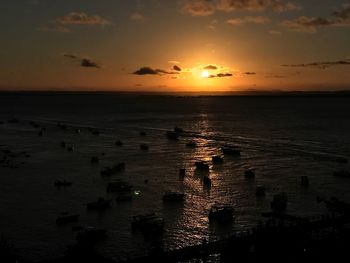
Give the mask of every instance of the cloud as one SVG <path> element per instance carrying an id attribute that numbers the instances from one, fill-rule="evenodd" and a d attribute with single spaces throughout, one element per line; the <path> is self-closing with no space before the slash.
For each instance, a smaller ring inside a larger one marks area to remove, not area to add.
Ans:
<path id="1" fill-rule="evenodd" d="M 181 1 L 183 2 L 182 11 L 184 13 L 190 14 L 192 16 L 208 16 L 214 14 L 214 13 L 216 9 L 215 4 L 214 6 L 213 1 L 209 0 L 187 0 L 185 1 Z"/>
<path id="2" fill-rule="evenodd" d="M 182 12 L 189 14 L 193 16 L 208 16 L 213 15 L 216 11 L 220 11 L 229 12 L 246 10 L 249 11 L 261 11 L 269 9 L 277 12 L 292 11 L 300 9 L 300 6 L 294 3 L 289 1 L 279 0 L 184 0 L 181 1 L 182 7 Z"/>
<path id="3" fill-rule="evenodd" d="M 145 18 L 145 16 L 137 12 L 133 13 L 129 16 L 130 19 L 135 21 L 144 20 Z"/>
<path id="4" fill-rule="evenodd" d="M 350 60 L 348 59 L 344 60 L 333 61 L 315 62 L 310 63 L 292 64 L 288 64 L 280 65 L 283 67 L 314 67 L 318 68 L 325 69 L 332 66 L 350 66 Z"/>
<path id="5" fill-rule="evenodd" d="M 281 23 L 281 25 L 288 28 L 293 31 L 302 32 L 315 33 L 319 27 L 336 26 L 350 26 L 350 4 L 344 4 L 342 8 L 332 13 L 330 17 L 326 18 L 318 17 L 313 17 L 301 16 L 297 18 L 290 20 L 286 20 Z"/>
<path id="6" fill-rule="evenodd" d="M 245 75 L 256 75 L 256 72 L 244 72 Z"/>
<path id="7" fill-rule="evenodd" d="M 154 69 L 150 67 L 146 66 L 144 67 L 142 67 L 134 72 L 133 73 L 133 74 L 138 75 L 155 75 L 172 74 L 178 74 L 178 72 L 172 72 L 161 69 Z"/>
<path id="8" fill-rule="evenodd" d="M 63 56 L 76 62 L 82 67 L 95 68 L 100 68 L 100 65 L 99 65 L 95 62 L 90 59 L 81 57 L 77 55 L 69 53 L 64 53 Z"/>
<path id="9" fill-rule="evenodd" d="M 208 76 L 208 78 L 215 78 L 220 77 L 218 78 L 226 77 L 230 77 L 234 75 L 230 73 L 219 73 L 217 74 L 213 74 Z"/>
<path id="10" fill-rule="evenodd" d="M 274 35 L 280 35 L 283 33 L 281 31 L 275 30 L 271 30 L 270 29 L 269 34 Z"/>
<path id="11" fill-rule="evenodd" d="M 38 28 L 39 31 L 48 32 L 55 32 L 66 33 L 70 33 L 71 31 L 70 29 L 64 26 L 55 24 L 47 24 L 49 25 L 45 25 Z"/>
<path id="12" fill-rule="evenodd" d="M 181 68 L 179 66 L 175 65 L 174 64 L 173 69 L 176 71 L 181 71 Z"/>
<path id="13" fill-rule="evenodd" d="M 208 65 L 203 68 L 205 70 L 214 70 L 218 69 L 218 67 L 214 65 Z"/>
<path id="14" fill-rule="evenodd" d="M 72 12 L 67 15 L 56 19 L 57 23 L 63 25 L 89 25 L 91 26 L 96 25 L 100 25 L 104 26 L 105 25 L 109 25 L 110 23 L 109 21 L 97 15 L 89 15 L 83 12 Z"/>
<path id="15" fill-rule="evenodd" d="M 250 16 L 246 16 L 248 17 L 240 18 L 235 18 L 226 20 L 226 24 L 227 23 L 231 25 L 240 25 L 248 23 L 257 24 L 266 24 L 270 22 L 270 19 L 266 17 L 262 16 L 256 16 L 254 17 Z"/>

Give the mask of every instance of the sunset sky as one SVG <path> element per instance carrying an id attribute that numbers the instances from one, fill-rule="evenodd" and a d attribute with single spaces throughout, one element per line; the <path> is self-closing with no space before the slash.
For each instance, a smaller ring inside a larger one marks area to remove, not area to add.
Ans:
<path id="1" fill-rule="evenodd" d="M 227 91 L 250 90 L 337 90 L 350 89 L 350 1 L 344 0 L 163 0 L 1 0 L 0 5 L 1 36 L 0 47 L 0 89 L 5 90 L 46 90 L 105 90 L 128 91 Z"/>

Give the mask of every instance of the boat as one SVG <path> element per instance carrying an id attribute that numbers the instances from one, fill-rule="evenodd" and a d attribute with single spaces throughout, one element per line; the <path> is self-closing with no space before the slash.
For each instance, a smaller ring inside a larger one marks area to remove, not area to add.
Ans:
<path id="1" fill-rule="evenodd" d="M 83 243 L 94 244 L 101 240 L 103 240 L 107 237 L 107 233 L 106 229 L 102 229 L 93 227 L 88 227 L 84 228 L 77 233 L 76 239 L 78 243 Z"/>
<path id="2" fill-rule="evenodd" d="M 287 206 L 287 194 L 285 192 L 281 192 L 283 193 L 275 194 L 273 197 L 273 201 L 271 203 L 271 208 L 276 212 L 284 212 L 286 210 Z"/>
<path id="3" fill-rule="evenodd" d="M 251 179 L 255 177 L 255 170 L 253 169 L 249 169 L 244 172 L 244 176 L 248 179 Z"/>
<path id="4" fill-rule="evenodd" d="M 189 141 L 186 143 L 186 147 L 193 148 L 195 148 L 197 145 L 195 141 Z"/>
<path id="5" fill-rule="evenodd" d="M 149 150 L 149 146 L 146 144 L 141 144 L 140 147 L 141 150 Z"/>
<path id="6" fill-rule="evenodd" d="M 309 180 L 307 176 L 301 176 L 301 185 L 304 187 L 308 187 L 309 185 Z"/>
<path id="7" fill-rule="evenodd" d="M 105 199 L 101 197 L 100 196 L 96 202 L 91 202 L 87 204 L 87 209 L 92 210 L 103 210 L 109 208 L 110 208 L 110 204 L 112 200 L 113 199 Z"/>
<path id="8" fill-rule="evenodd" d="M 121 191 L 123 192 L 119 192 L 116 197 L 117 198 L 115 198 L 117 202 L 131 201 L 133 197 L 131 191 L 123 191 L 125 192 Z"/>
<path id="9" fill-rule="evenodd" d="M 172 131 L 167 131 L 165 135 L 166 135 L 169 140 L 178 140 L 179 136 L 179 133 Z"/>
<path id="10" fill-rule="evenodd" d="M 132 186 L 127 183 L 120 180 L 116 181 L 108 183 L 107 188 L 107 192 L 127 192 L 132 190 Z"/>
<path id="11" fill-rule="evenodd" d="M 150 213 L 150 214 L 139 215 L 133 216 L 131 224 L 133 230 L 139 230 L 145 233 L 153 234 L 161 232 L 164 230 L 164 220 L 163 218 L 158 216 L 154 213 Z"/>
<path id="12" fill-rule="evenodd" d="M 117 173 L 119 173 L 125 170 L 125 164 L 126 163 L 122 162 L 120 163 L 119 163 L 111 167 L 106 167 L 102 170 L 101 170 L 100 174 L 103 176 L 109 176 L 113 175 Z"/>
<path id="13" fill-rule="evenodd" d="M 199 171 L 204 171 L 208 172 L 209 170 L 209 165 L 206 163 L 202 161 L 196 161 L 195 163 L 196 169 L 201 170 Z"/>
<path id="14" fill-rule="evenodd" d="M 220 223 L 225 223 L 232 222 L 234 219 L 234 213 L 235 211 L 233 207 L 232 206 L 224 205 L 218 205 L 216 204 L 212 206 L 209 213 L 209 221 L 216 221 Z"/>
<path id="15" fill-rule="evenodd" d="M 265 187 L 260 185 L 259 184 L 256 188 L 256 196 L 260 197 L 265 196 L 266 192 Z"/>
<path id="16" fill-rule="evenodd" d="M 181 128 L 176 126 L 175 128 L 174 126 L 174 132 L 178 133 L 182 133 L 185 131 Z"/>
<path id="17" fill-rule="evenodd" d="M 140 136 L 146 136 L 147 135 L 146 132 L 142 131 L 138 134 L 140 134 Z"/>
<path id="18" fill-rule="evenodd" d="M 115 142 L 115 145 L 118 146 L 123 146 L 123 142 L 119 140 Z"/>
<path id="19" fill-rule="evenodd" d="M 185 197 L 185 195 L 184 193 L 174 192 L 169 191 L 164 194 L 162 198 L 163 202 L 183 202 Z"/>
<path id="20" fill-rule="evenodd" d="M 73 215 L 65 214 L 67 215 L 62 215 L 57 217 L 56 222 L 57 225 L 60 225 L 73 222 L 77 222 L 79 220 L 79 216 L 81 215 L 77 214 L 71 214 Z"/>
<path id="21" fill-rule="evenodd" d="M 98 129 L 95 129 L 91 130 L 92 135 L 100 136 L 98 135 L 100 135 L 100 131 Z"/>
<path id="22" fill-rule="evenodd" d="M 216 156 L 212 156 L 212 160 L 213 164 L 222 164 L 224 160 L 223 157 L 222 157 L 218 155 L 214 155 Z"/>
<path id="23" fill-rule="evenodd" d="M 208 187 L 210 187 L 212 183 L 211 184 L 211 180 L 208 176 L 204 176 L 203 179 L 203 184 Z"/>
<path id="24" fill-rule="evenodd" d="M 62 186 L 64 187 L 69 186 L 73 185 L 71 184 L 73 183 L 65 180 L 55 180 L 54 184 L 56 187 L 60 187 Z"/>
<path id="25" fill-rule="evenodd" d="M 99 162 L 100 161 L 98 156 L 93 156 L 93 158 L 92 156 L 90 160 L 91 164 L 98 164 Z"/>
<path id="26" fill-rule="evenodd" d="M 222 147 L 221 149 L 224 155 L 236 156 L 240 156 L 241 153 L 240 150 L 237 149 L 232 147 Z"/>
<path id="27" fill-rule="evenodd" d="M 186 175 L 186 169 L 184 168 L 180 168 L 179 171 L 179 175 L 183 177 Z"/>
<path id="28" fill-rule="evenodd" d="M 334 176 L 339 177 L 350 178 L 350 172 L 346 170 L 338 170 L 340 171 L 335 171 L 333 174 Z"/>

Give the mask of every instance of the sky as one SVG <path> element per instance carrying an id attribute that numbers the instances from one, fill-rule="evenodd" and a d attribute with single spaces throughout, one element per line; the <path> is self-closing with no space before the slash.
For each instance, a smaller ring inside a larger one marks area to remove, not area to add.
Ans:
<path id="1" fill-rule="evenodd" d="M 350 90 L 350 0 L 344 0 L 73 0 L 0 0 L 0 90 L 65 90 L 108 91 L 155 91 L 159 92 L 178 91 L 184 92 L 262 90 Z"/>

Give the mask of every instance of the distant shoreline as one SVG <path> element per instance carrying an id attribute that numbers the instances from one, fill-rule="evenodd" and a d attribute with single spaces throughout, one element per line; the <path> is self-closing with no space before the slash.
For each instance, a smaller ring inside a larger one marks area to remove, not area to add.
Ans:
<path id="1" fill-rule="evenodd" d="M 19 91 L 7 90 L 0 91 L 0 96 L 17 95 L 85 95 L 108 95 L 131 96 L 149 96 L 182 97 L 350 97 L 350 90 L 328 91 L 250 91 L 228 92 L 145 92 L 123 91 L 51 91 L 49 90 L 45 91 L 41 91 L 35 90 L 31 91 L 17 90 Z"/>

